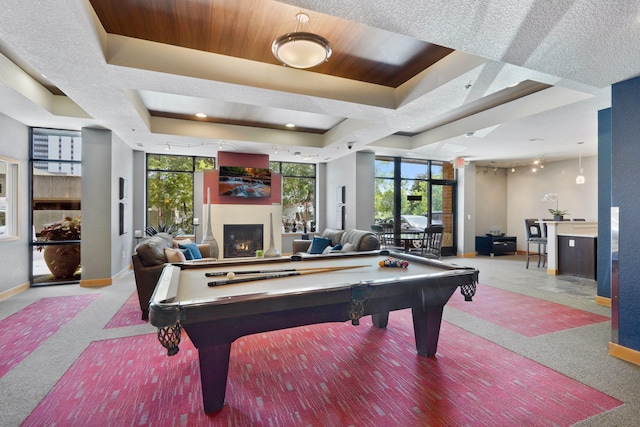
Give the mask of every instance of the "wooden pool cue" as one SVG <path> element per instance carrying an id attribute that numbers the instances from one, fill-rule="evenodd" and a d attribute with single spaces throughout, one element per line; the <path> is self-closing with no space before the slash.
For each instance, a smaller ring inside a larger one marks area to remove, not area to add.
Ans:
<path id="1" fill-rule="evenodd" d="M 221 285 L 230 284 L 249 282 L 254 281 L 274 279 L 288 277 L 311 274 L 343 270 L 348 269 L 364 267 L 370 267 L 370 265 L 360 265 L 358 266 L 328 267 L 329 268 L 318 268 L 310 270 L 309 269 L 301 271 L 290 271 L 273 274 L 266 274 L 261 276 L 247 277 L 236 279 L 230 279 L 208 282 L 208 287 L 213 287 Z"/>
<path id="2" fill-rule="evenodd" d="M 337 271 L 338 270 L 356 268 L 365 267 L 369 267 L 372 265 L 359 265 L 336 267 L 314 267 L 298 268 L 276 269 L 251 270 L 241 271 L 231 271 L 209 272 L 205 273 L 206 278 L 207 277 L 226 276 L 230 273 L 234 273 L 235 275 L 252 274 L 267 274 L 271 273 L 292 272 L 301 271 L 316 270 L 320 268 L 326 269 L 327 268 L 331 268 Z"/>

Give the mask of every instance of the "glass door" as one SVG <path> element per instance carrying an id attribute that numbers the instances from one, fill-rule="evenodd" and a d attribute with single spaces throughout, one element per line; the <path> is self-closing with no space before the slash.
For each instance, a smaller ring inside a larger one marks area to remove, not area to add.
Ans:
<path id="1" fill-rule="evenodd" d="M 456 256 L 457 247 L 455 237 L 455 219 L 454 215 L 455 209 L 455 184 L 448 184 L 431 182 L 431 212 L 430 219 L 432 224 L 444 224 L 442 248 L 442 256 Z"/>

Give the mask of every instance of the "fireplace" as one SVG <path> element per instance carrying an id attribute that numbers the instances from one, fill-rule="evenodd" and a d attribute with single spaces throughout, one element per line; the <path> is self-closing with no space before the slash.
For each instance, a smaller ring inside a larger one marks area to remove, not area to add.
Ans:
<path id="1" fill-rule="evenodd" d="M 233 225 L 224 225 L 223 256 L 225 258 L 254 257 L 256 254 L 256 250 L 263 250 L 263 224 L 235 224 Z"/>

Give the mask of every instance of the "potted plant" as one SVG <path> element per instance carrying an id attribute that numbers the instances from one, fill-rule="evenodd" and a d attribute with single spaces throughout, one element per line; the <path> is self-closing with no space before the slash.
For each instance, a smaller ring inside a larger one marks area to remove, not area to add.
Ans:
<path id="1" fill-rule="evenodd" d="M 567 210 L 558 210 L 558 193 L 546 193 L 542 199 L 542 201 L 547 202 L 555 202 L 556 206 L 554 210 L 554 208 L 547 209 L 553 216 L 553 221 L 563 221 L 563 215 L 570 215 Z"/>
<path id="2" fill-rule="evenodd" d="M 44 251 L 44 260 L 53 276 L 58 279 L 72 277 L 76 272 L 80 265 L 80 245 L 76 243 L 71 244 L 49 245 L 41 245 L 37 247 L 38 251 Z M 81 217 L 79 216 L 74 219 L 70 217 L 66 217 L 62 220 L 46 226 L 40 233 L 39 242 L 68 241 L 79 241 L 81 238 Z"/>
<path id="3" fill-rule="evenodd" d="M 146 227 L 145 232 L 146 236 L 152 236 L 159 233 L 166 233 L 170 234 L 174 237 L 184 234 L 184 230 L 175 224 L 170 224 L 168 225 L 163 223 L 159 223 L 157 227 L 151 225 Z"/>
<path id="4" fill-rule="evenodd" d="M 553 216 L 553 220 L 556 221 L 563 221 L 563 216 L 566 215 L 570 215 L 567 210 L 552 209 L 548 209 L 548 210 Z"/>

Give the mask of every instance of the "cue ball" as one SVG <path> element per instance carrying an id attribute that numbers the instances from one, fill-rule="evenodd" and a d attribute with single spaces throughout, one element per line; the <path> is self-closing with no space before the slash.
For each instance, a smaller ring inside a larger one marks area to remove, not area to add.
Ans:
<path id="1" fill-rule="evenodd" d="M 234 279 L 235 278 L 235 274 L 234 272 L 231 272 L 227 273 L 227 279 L 230 280 Z"/>

